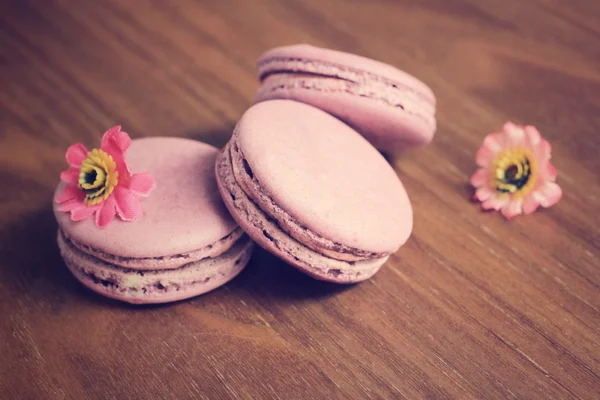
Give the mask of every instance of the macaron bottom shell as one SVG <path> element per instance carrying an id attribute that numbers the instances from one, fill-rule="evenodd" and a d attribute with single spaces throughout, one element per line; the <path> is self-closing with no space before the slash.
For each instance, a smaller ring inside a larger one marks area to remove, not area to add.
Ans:
<path id="1" fill-rule="evenodd" d="M 71 272 L 83 285 L 97 293 L 110 298 L 134 304 L 149 304 L 164 303 L 182 300 L 204 294 L 221 286 L 233 279 L 244 269 L 250 259 L 253 249 L 253 243 L 246 235 L 237 241 L 229 250 L 214 258 L 207 258 L 189 263 L 175 269 L 159 270 L 135 270 L 118 266 L 107 262 L 85 253 L 73 245 L 65 235 L 59 229 L 58 236 L 58 244 L 65 263 Z"/>

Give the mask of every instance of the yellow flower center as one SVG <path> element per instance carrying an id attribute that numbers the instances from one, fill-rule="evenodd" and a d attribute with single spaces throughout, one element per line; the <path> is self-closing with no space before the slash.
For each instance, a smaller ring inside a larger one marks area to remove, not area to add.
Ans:
<path id="1" fill-rule="evenodd" d="M 537 167 L 535 159 L 528 148 L 509 148 L 501 152 L 492 163 L 491 177 L 490 186 L 500 193 L 507 195 L 512 195 L 512 199 L 520 199 L 529 193 L 534 186 L 537 178 Z"/>
<path id="2" fill-rule="evenodd" d="M 88 206 L 92 206 L 100 203 L 109 197 L 118 183 L 118 172 L 116 169 L 116 164 L 112 157 L 102 150 L 94 149 L 88 153 L 87 157 L 83 162 L 80 169 L 78 185 L 85 193 L 84 203 Z"/>

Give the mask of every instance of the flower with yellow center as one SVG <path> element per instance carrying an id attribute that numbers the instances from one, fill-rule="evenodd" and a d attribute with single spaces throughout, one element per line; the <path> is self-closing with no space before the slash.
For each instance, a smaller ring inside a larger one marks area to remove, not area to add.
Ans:
<path id="1" fill-rule="evenodd" d="M 114 159 L 104 151 L 99 149 L 94 149 L 88 153 L 87 157 L 82 163 L 79 173 L 78 186 L 84 191 L 85 195 L 84 203 L 88 206 L 93 206 L 102 202 L 108 198 L 118 184 L 118 173 Z"/>
<path id="2" fill-rule="evenodd" d="M 65 158 L 70 168 L 60 173 L 63 188 L 55 197 L 58 211 L 69 213 L 73 222 L 82 221 L 93 216 L 94 222 L 98 228 L 104 228 L 117 217 L 125 222 L 133 221 L 141 217 L 143 213 L 142 206 L 140 199 L 149 195 L 155 186 L 154 177 L 148 173 L 132 173 L 126 162 L 126 153 L 133 142 L 127 133 L 121 130 L 121 126 L 115 126 L 105 132 L 101 140 L 100 147 L 89 152 L 82 143 L 73 144 L 66 150 Z"/>
<path id="3" fill-rule="evenodd" d="M 509 122 L 504 125 L 502 132 L 489 134 L 485 138 L 476 156 L 476 161 L 479 167 L 470 180 L 475 189 L 474 199 L 481 201 L 481 207 L 485 210 L 499 210 L 507 219 L 523 213 L 529 214 L 534 212 L 539 206 L 549 207 L 557 203 L 562 196 L 562 191 L 556 182 L 556 170 L 550 162 L 551 154 L 551 147 L 534 126 L 519 126 Z"/>

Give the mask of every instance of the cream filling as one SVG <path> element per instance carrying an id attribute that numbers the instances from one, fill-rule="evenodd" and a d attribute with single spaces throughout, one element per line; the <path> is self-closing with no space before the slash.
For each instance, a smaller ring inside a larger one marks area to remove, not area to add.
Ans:
<path id="1" fill-rule="evenodd" d="M 435 98 L 428 96 L 408 85 L 404 85 L 368 72 L 350 68 L 341 65 L 320 61 L 316 62 L 291 58 L 273 58 L 261 62 L 258 67 L 260 77 L 262 85 L 258 93 L 285 89 L 300 89 L 344 93 L 368 98 L 402 110 L 421 120 L 429 126 L 435 128 L 436 124 L 435 115 Z"/>
<path id="2" fill-rule="evenodd" d="M 423 109 L 423 105 L 422 101 L 416 98 L 412 92 L 406 92 L 390 86 L 357 83 L 337 78 L 305 75 L 307 74 L 279 73 L 280 74 L 269 75 L 263 82 L 258 91 L 259 96 L 264 96 L 268 93 L 274 93 L 284 90 L 297 90 L 295 89 L 332 93 L 339 93 L 362 97 L 374 101 L 399 109 L 406 114 L 408 114 L 420 120 L 428 126 L 435 127 L 436 123 L 432 110 Z"/>
<path id="3" fill-rule="evenodd" d="M 321 61 L 316 62 L 312 61 L 293 58 L 271 58 L 261 62 L 258 66 L 259 76 L 262 82 L 267 76 L 274 74 L 286 73 L 320 75 L 326 77 L 338 78 L 357 83 L 370 83 L 383 85 L 398 89 L 404 92 L 411 93 L 417 98 L 433 107 L 435 100 L 425 95 L 421 92 L 407 85 L 403 85 L 389 79 L 383 78 L 378 75 L 364 71 L 347 67 L 332 63 Z"/>
<path id="4" fill-rule="evenodd" d="M 237 274 L 247 263 L 252 252 L 253 242 L 246 236 L 238 241 L 226 252 L 215 258 L 207 258 L 189 263 L 176 269 L 158 270 L 136 270 L 125 268 L 106 262 L 80 250 L 59 229 L 58 238 L 59 248 L 68 267 L 80 280 L 84 280 L 103 291 L 140 297 L 161 293 L 162 294 L 186 290 L 197 285 L 208 285 L 211 280 L 220 279 Z"/>

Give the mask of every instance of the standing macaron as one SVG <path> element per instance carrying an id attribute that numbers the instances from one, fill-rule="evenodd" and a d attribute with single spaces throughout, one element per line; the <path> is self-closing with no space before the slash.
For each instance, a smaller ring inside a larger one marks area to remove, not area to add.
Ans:
<path id="1" fill-rule="evenodd" d="M 261 85 L 256 98 L 256 102 L 275 99 L 291 99 L 315 106 L 343 120 L 362 134 L 378 149 L 388 151 L 396 151 L 424 145 L 432 141 L 436 128 L 435 110 L 436 100 L 430 88 L 418 79 L 392 66 L 357 55 L 305 45 L 293 45 L 272 49 L 262 55 L 258 62 L 258 71 Z"/>
<path id="2" fill-rule="evenodd" d="M 260 103 L 250 108 L 239 121 L 232 138 L 219 155 L 216 167 L 218 185 L 226 205 L 238 223 L 254 241 L 283 260 L 318 279 L 341 283 L 358 282 L 371 277 L 408 238 L 412 229 L 412 209 L 404 188 L 394 171 L 379 152 L 361 136 L 341 121 L 314 107 L 294 101 L 275 100 Z"/>
<path id="3" fill-rule="evenodd" d="M 131 303 L 162 303 L 184 299 L 204 293 L 223 285 L 240 273 L 250 258 L 253 244 L 230 216 L 220 198 L 214 175 L 214 165 L 218 150 L 212 146 L 188 139 L 159 137 L 133 140 L 116 126 L 104 134 L 101 147 L 88 152 L 82 144 L 72 145 L 65 154 L 70 168 L 61 174 L 61 181 L 54 196 L 54 212 L 59 225 L 58 242 L 65 263 L 77 279 L 89 288 L 103 295 Z"/>

